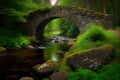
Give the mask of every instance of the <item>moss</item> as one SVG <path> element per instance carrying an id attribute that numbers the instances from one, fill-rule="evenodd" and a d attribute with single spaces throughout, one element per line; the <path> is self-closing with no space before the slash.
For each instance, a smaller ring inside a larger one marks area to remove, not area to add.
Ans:
<path id="1" fill-rule="evenodd" d="M 71 72 L 72 71 L 70 67 L 67 63 L 66 61 L 66 57 L 63 58 L 65 59 L 60 60 L 57 65 L 56 71 L 54 72 L 64 71 Z"/>
<path id="2" fill-rule="evenodd" d="M 90 23 L 89 25 L 88 23 L 88 27 L 86 31 L 86 32 L 81 35 L 80 34 L 77 38 L 77 39 L 76 43 L 72 46 L 76 46 L 76 48 L 71 50 L 68 52 L 69 54 L 80 51 L 94 48 L 99 47 L 105 44 L 111 44 L 115 46 L 119 46 L 120 40 L 119 40 L 117 35 L 111 32 L 106 30 L 101 26 Z"/>
<path id="3" fill-rule="evenodd" d="M 72 53 L 67 55 L 66 58 L 72 57 L 78 55 L 87 53 L 92 50 L 96 50 L 97 53 L 97 50 L 106 50 L 104 51 L 113 50 L 114 49 L 113 45 L 109 44 L 106 44 L 100 47 L 89 49 L 85 50 Z"/>

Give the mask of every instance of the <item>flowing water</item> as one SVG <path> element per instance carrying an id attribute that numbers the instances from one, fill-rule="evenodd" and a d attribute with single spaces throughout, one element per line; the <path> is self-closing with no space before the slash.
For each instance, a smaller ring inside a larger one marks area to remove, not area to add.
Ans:
<path id="1" fill-rule="evenodd" d="M 57 36 L 53 38 L 48 45 L 48 47 L 44 49 L 44 56 L 45 60 L 51 60 L 49 59 L 56 61 L 58 61 L 61 57 L 61 55 L 63 55 L 67 50 L 68 52 L 69 47 L 66 43 L 69 39 L 69 38 L 61 36 Z M 61 53 L 62 53 L 63 54 L 61 54 Z"/>

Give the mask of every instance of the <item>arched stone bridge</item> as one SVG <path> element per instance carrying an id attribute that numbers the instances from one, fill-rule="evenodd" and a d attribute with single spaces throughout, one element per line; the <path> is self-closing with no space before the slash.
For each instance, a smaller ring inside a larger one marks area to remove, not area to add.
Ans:
<path id="1" fill-rule="evenodd" d="M 43 34 L 45 25 L 49 23 L 52 20 L 58 18 L 63 18 L 67 19 L 71 21 L 79 28 L 80 32 L 84 32 L 86 28 L 86 25 L 91 22 L 102 25 L 103 26 L 107 28 L 112 27 L 113 25 L 113 20 L 114 22 L 113 18 L 114 20 L 113 16 L 107 15 L 108 14 L 103 14 L 96 12 L 81 8 L 75 7 L 53 7 L 53 8 L 42 11 L 40 10 L 33 12 L 28 16 L 28 21 L 22 25 L 22 26 L 26 27 L 25 31 L 28 35 L 32 35 L 37 37 L 37 39 L 42 40 L 43 38 Z"/>

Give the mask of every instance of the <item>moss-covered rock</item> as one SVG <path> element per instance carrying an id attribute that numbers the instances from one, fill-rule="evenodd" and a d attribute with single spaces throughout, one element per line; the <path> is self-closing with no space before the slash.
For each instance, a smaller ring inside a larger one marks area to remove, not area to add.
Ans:
<path id="1" fill-rule="evenodd" d="M 6 48 L 5 48 L 1 46 L 0 47 L 0 53 L 2 53 L 6 51 Z"/>
<path id="2" fill-rule="evenodd" d="M 66 58 L 68 64 L 73 68 L 76 69 L 78 67 L 82 67 L 86 69 L 97 70 L 102 66 L 105 64 L 109 63 L 110 59 L 111 61 L 113 57 L 115 52 L 115 48 L 111 45 L 109 44 L 107 44 L 101 47 L 96 48 L 82 51 L 76 53 L 72 53 L 72 54 L 67 56 L 67 60 Z"/>
<path id="3" fill-rule="evenodd" d="M 46 62 L 42 64 L 38 64 L 33 67 L 33 68 L 37 73 L 44 74 L 52 73 L 54 71 L 56 67 L 56 62 L 51 60 L 50 60 L 46 61 Z"/>

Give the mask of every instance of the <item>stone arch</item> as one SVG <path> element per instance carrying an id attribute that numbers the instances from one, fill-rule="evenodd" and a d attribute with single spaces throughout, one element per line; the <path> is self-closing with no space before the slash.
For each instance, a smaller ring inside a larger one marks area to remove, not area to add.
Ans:
<path id="1" fill-rule="evenodd" d="M 44 36 L 43 35 L 45 26 L 51 21 L 54 19 L 58 18 L 60 17 L 52 17 L 48 18 L 40 23 L 37 27 L 35 31 L 35 35 L 38 41 L 39 40 L 43 40 Z"/>
<path id="2" fill-rule="evenodd" d="M 40 22 L 40 24 L 36 27 L 35 34 L 37 40 L 41 40 L 41 42 L 44 38 L 43 33 L 44 35 L 44 29 L 48 23 L 55 19 L 64 19 L 69 21 L 70 22 L 75 23 L 73 22 L 72 21 L 65 18 L 59 17 L 51 17 L 44 20 L 45 21 Z M 74 24 L 77 28 L 78 28 L 76 24 Z"/>
<path id="3" fill-rule="evenodd" d="M 21 27 L 22 25 L 25 29 L 25 33 L 30 36 L 35 36 L 37 35 L 36 31 L 39 30 L 41 31 L 39 33 L 41 34 L 43 30 L 44 27 L 43 26 L 47 24 L 50 21 L 56 18 L 64 18 L 69 20 L 75 24 L 79 29 L 82 34 L 86 29 L 86 26 L 87 24 L 92 22 L 93 23 L 101 25 L 106 28 L 109 28 L 113 26 L 114 24 L 114 17 L 110 15 L 106 14 L 101 14 L 103 13 L 96 12 L 89 10 L 77 7 L 65 7 L 55 6 L 57 7 L 53 7 L 49 9 L 43 10 L 42 11 L 40 10 L 30 13 L 28 17 L 27 16 L 28 21 L 27 22 L 22 24 Z M 41 27 L 43 28 L 38 28 L 38 26 L 41 26 L 39 25 L 43 25 Z M 41 37 L 41 39 L 44 37 L 40 36 L 39 39 L 39 41 Z"/>

